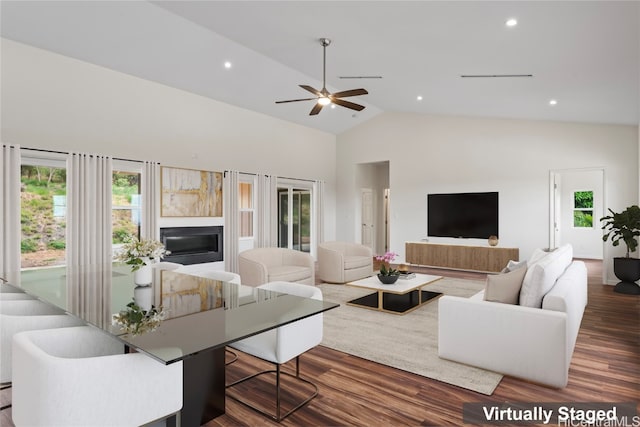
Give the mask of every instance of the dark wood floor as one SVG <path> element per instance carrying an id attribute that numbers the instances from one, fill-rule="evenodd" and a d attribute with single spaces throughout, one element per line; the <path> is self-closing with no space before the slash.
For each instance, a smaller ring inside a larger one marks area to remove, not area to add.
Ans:
<path id="1" fill-rule="evenodd" d="M 462 403 L 470 402 L 635 402 L 640 410 L 640 297 L 615 294 L 612 286 L 602 285 L 600 262 L 588 261 L 589 277 L 589 302 L 585 312 L 570 369 L 568 386 L 560 391 L 509 377 L 504 378 L 492 396 L 487 396 L 382 365 L 320 346 L 301 356 L 301 373 L 318 384 L 321 393 L 312 402 L 282 422 L 282 426 L 429 426 L 462 425 Z M 268 426 L 277 424 L 231 399 L 227 399 L 226 414 L 207 424 L 208 427 L 221 426 Z M 242 353 L 239 360 L 227 367 L 228 382 L 270 366 Z M 238 391 L 253 399 L 263 399 L 263 390 L 271 399 L 273 391 L 265 381 Z M 483 279 L 484 274 L 424 269 L 428 273 L 472 279 Z M 0 426 L 11 426 L 10 410 L 4 410 L 0 419 Z M 286 404 L 291 396 L 286 393 L 283 397 Z"/>

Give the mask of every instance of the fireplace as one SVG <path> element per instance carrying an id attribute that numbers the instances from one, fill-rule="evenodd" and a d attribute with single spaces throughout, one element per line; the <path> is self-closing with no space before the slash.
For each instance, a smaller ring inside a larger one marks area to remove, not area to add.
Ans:
<path id="1" fill-rule="evenodd" d="M 223 226 L 204 226 L 202 227 L 174 227 L 160 228 L 160 240 L 171 253 L 171 254 L 164 257 L 164 261 L 174 262 L 186 265 L 219 261 L 223 260 Z"/>

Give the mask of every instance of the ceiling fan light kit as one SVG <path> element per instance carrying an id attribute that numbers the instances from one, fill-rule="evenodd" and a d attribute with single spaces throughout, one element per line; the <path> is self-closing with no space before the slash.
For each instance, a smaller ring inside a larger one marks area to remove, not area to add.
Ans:
<path id="1" fill-rule="evenodd" d="M 330 45 L 331 40 L 327 38 L 320 38 L 319 40 L 323 48 L 323 85 L 321 91 L 307 85 L 298 85 L 302 88 L 315 95 L 315 97 L 280 101 L 276 101 L 276 104 L 302 101 L 315 100 L 316 103 L 308 115 L 316 115 L 321 111 L 324 106 L 332 104 L 341 106 L 353 110 L 360 111 L 364 109 L 364 106 L 348 101 L 341 99 L 342 98 L 364 95 L 369 93 L 363 88 L 330 93 L 326 88 L 326 47 Z"/>

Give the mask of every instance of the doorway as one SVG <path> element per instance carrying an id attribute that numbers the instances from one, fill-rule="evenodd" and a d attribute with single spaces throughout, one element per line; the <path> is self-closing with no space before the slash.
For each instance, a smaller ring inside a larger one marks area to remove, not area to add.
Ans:
<path id="1" fill-rule="evenodd" d="M 389 246 L 390 232 L 390 203 L 389 194 L 390 182 L 389 175 L 390 165 L 388 161 L 360 164 L 356 167 L 356 184 L 358 189 L 355 220 L 356 240 L 365 245 L 371 247 L 374 254 L 384 254 Z"/>
<path id="2" fill-rule="evenodd" d="M 575 258 L 603 260 L 604 250 L 603 235 L 599 219 L 604 216 L 604 169 L 575 169 L 551 171 L 551 203 L 550 244 L 553 249 L 567 243 L 572 244 Z"/>
<path id="3" fill-rule="evenodd" d="M 361 188 L 361 200 L 362 208 L 361 215 L 362 219 L 361 240 L 361 244 L 370 248 L 375 252 L 374 236 L 375 236 L 374 210 L 373 197 L 373 190 L 370 188 Z"/>
<path id="4" fill-rule="evenodd" d="M 278 197 L 278 247 L 292 249 L 308 253 L 311 253 L 311 190 L 291 187 L 277 189 Z"/>

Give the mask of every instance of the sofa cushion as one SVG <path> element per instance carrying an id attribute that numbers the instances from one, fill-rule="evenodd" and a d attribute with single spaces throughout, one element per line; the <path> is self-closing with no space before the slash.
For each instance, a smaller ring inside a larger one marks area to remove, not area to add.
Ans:
<path id="1" fill-rule="evenodd" d="M 525 268 L 525 271 L 528 265 L 528 261 L 527 260 L 521 261 L 517 261 L 512 260 L 508 261 L 507 265 L 502 271 L 501 269 L 501 273 L 506 273 L 511 272 L 518 269 Z"/>
<path id="2" fill-rule="evenodd" d="M 532 267 L 531 266 L 539 261 L 550 253 L 548 250 L 540 249 L 541 248 L 536 248 L 533 252 L 531 256 L 527 261 L 527 262 L 528 267 Z"/>
<path id="3" fill-rule="evenodd" d="M 305 279 L 311 277 L 311 272 L 309 268 L 305 267 L 297 266 L 292 266 L 288 265 L 286 266 L 270 267 L 268 274 L 269 275 L 268 279 L 270 282 L 277 281 L 294 282 Z"/>
<path id="4" fill-rule="evenodd" d="M 513 271 L 501 274 L 487 276 L 486 285 L 484 295 L 484 300 L 489 301 L 515 305 L 519 303 L 519 296 L 522 285 L 527 269 L 525 268 L 518 268 Z"/>
<path id="5" fill-rule="evenodd" d="M 571 245 L 564 245 L 554 251 L 547 254 L 534 263 L 529 265 L 523 281 L 519 299 L 520 305 L 537 308 L 541 308 L 544 295 L 551 290 L 559 276 L 562 274 L 572 261 L 573 253 Z"/>
<path id="6" fill-rule="evenodd" d="M 369 266 L 373 263 L 372 257 L 362 256 L 344 256 L 344 268 L 348 270 L 348 269 L 352 269 Z"/>

